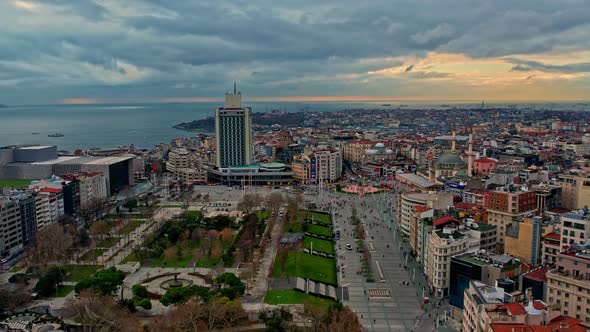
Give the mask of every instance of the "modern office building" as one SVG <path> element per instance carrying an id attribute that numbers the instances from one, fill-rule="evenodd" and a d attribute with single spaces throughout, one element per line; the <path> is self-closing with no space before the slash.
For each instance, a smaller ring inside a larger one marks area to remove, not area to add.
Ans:
<path id="1" fill-rule="evenodd" d="M 459 310 L 463 309 L 464 301 L 464 291 L 469 287 L 470 281 L 480 281 L 488 285 L 495 284 L 501 286 L 505 290 L 510 293 L 516 290 L 516 282 L 521 272 L 521 263 L 511 256 L 491 254 L 483 249 L 478 251 L 465 253 L 460 255 L 453 256 L 450 261 L 449 297 L 451 306 Z"/>
<path id="2" fill-rule="evenodd" d="M 12 146 L 0 148 L 0 179 L 28 179 L 32 180 L 45 179 L 70 173 L 91 172 L 100 172 L 107 178 L 107 189 L 110 194 L 115 194 L 126 187 L 134 185 L 135 181 L 135 155 L 123 155 L 103 157 L 79 156 L 58 156 L 56 146 Z"/>
<path id="3" fill-rule="evenodd" d="M 215 116 L 216 142 L 216 167 L 219 169 L 233 167 L 247 166 L 252 164 L 252 129 L 251 108 L 241 106 L 241 93 L 236 91 L 236 86 L 234 82 L 234 89 L 233 93 L 225 93 L 225 106 L 216 109 Z"/>
<path id="4" fill-rule="evenodd" d="M 22 242 L 23 246 L 27 246 L 35 241 L 35 237 L 37 229 L 36 215 L 36 211 L 35 198 L 33 194 L 29 192 L 20 192 L 15 195 L 11 197 L 12 200 L 17 201 L 19 206 L 20 212 L 20 222 L 21 226 Z"/>

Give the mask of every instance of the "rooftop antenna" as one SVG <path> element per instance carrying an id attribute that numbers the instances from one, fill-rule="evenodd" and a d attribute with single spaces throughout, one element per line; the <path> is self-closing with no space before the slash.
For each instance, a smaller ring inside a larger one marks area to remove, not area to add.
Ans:
<path id="1" fill-rule="evenodd" d="M 236 90 L 237 90 L 236 82 L 234 80 L 234 94 L 238 93 L 237 92 Z"/>

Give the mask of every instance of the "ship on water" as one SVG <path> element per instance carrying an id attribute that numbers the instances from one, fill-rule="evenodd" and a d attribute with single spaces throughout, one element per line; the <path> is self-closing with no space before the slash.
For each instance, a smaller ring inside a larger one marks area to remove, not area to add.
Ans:
<path id="1" fill-rule="evenodd" d="M 48 137 L 64 137 L 64 135 L 60 133 L 52 133 L 54 134 L 49 134 Z"/>

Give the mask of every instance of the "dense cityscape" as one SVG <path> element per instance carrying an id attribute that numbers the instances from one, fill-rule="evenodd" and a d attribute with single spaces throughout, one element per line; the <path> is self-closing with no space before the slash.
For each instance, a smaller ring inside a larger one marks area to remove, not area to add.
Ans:
<path id="1" fill-rule="evenodd" d="M 3 327 L 14 330 L 46 326 L 71 329 L 89 327 L 160 330 L 186 330 L 192 316 L 203 329 L 282 330 L 293 328 L 320 330 L 503 331 L 508 327 L 550 326 L 578 331 L 590 323 L 589 247 L 586 241 L 590 233 L 590 120 L 587 112 L 504 109 L 458 109 L 406 110 L 402 109 L 350 110 L 287 116 L 278 111 L 252 117 L 252 109 L 242 105 L 242 94 L 234 87 L 213 117 L 214 135 L 198 134 L 144 150 L 126 146 L 61 152 L 56 145 L 7 146 L 0 149 L 2 237 L 1 248 Z M 79 310 L 91 306 L 93 315 Z"/>
<path id="2" fill-rule="evenodd" d="M 0 2 L 0 308 L 0 332 L 183 332 L 187 331 L 302 332 L 590 332 L 590 0 L 484 0 L 322 0 L 213 0 L 4 0 Z"/>

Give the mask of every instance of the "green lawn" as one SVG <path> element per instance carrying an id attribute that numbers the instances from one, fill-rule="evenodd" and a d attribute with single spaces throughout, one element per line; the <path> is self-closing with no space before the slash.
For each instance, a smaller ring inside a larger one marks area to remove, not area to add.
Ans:
<path id="1" fill-rule="evenodd" d="M 312 249 L 312 242 L 313 244 L 313 250 L 315 251 L 319 251 L 330 254 L 334 254 L 334 246 L 332 241 L 324 240 L 315 238 L 308 236 L 304 236 L 303 241 L 304 248 L 311 249 Z"/>
<path id="2" fill-rule="evenodd" d="M 311 233 L 324 236 L 331 237 L 333 236 L 332 230 L 330 228 L 317 225 L 307 224 L 307 230 L 310 234 Z"/>
<path id="3" fill-rule="evenodd" d="M 186 210 L 185 215 L 188 219 L 189 217 L 195 219 L 199 217 L 199 216 L 203 214 L 199 211 L 187 211 Z"/>
<path id="4" fill-rule="evenodd" d="M 184 257 L 180 260 L 175 259 L 171 260 L 164 260 L 164 263 L 162 267 L 173 268 L 182 268 L 187 267 L 187 266 L 190 262 L 192 259 L 192 255 L 186 255 L 186 257 Z"/>
<path id="5" fill-rule="evenodd" d="M 163 255 L 155 259 L 150 263 L 150 267 L 160 267 L 161 264 L 163 260 Z"/>
<path id="6" fill-rule="evenodd" d="M 123 264 L 131 262 L 139 262 L 139 259 L 137 257 L 135 252 L 132 252 L 120 263 Z"/>
<path id="7" fill-rule="evenodd" d="M 72 281 L 77 282 L 90 276 L 96 272 L 100 268 L 96 265 L 69 265 L 64 267 L 64 268 L 68 274 L 63 281 Z"/>
<path id="8" fill-rule="evenodd" d="M 144 222 L 144 220 L 133 219 L 129 221 L 118 231 L 119 236 L 120 235 L 126 235 L 132 232 Z"/>
<path id="9" fill-rule="evenodd" d="M 10 269 L 9 270 L 8 272 L 15 273 L 16 273 L 24 269 L 25 267 L 20 265 L 16 265 L 14 266 Z"/>
<path id="10" fill-rule="evenodd" d="M 305 218 L 306 219 L 310 219 L 324 224 L 329 225 L 331 224 L 331 219 L 329 214 L 325 213 L 313 212 L 305 210 L 303 210 L 298 212 L 298 216 L 297 220 L 303 222 Z"/>
<path id="11" fill-rule="evenodd" d="M 96 243 L 96 247 L 99 248 L 109 248 L 113 246 L 115 244 L 119 242 L 120 238 L 118 237 L 108 237 Z"/>
<path id="12" fill-rule="evenodd" d="M 78 261 L 95 261 L 97 257 L 101 256 L 103 254 L 108 250 L 106 249 L 98 249 L 94 248 L 96 249 L 92 249 L 87 252 L 78 259 Z"/>
<path id="13" fill-rule="evenodd" d="M 289 252 L 285 264 L 284 270 L 277 258 L 275 262 L 273 272 L 273 277 L 299 277 L 334 285 L 337 285 L 335 263 L 334 259 L 325 258 L 301 252 Z"/>
<path id="14" fill-rule="evenodd" d="M 301 222 L 298 222 L 294 223 L 289 223 L 285 225 L 285 232 L 289 233 L 293 233 L 302 232 L 302 228 L 303 224 Z"/>
<path id="15" fill-rule="evenodd" d="M 196 263 L 196 267 L 210 268 L 215 266 L 222 260 L 219 258 L 215 258 L 215 259 L 207 257 L 201 257 Z"/>
<path id="16" fill-rule="evenodd" d="M 13 187 L 18 188 L 23 187 L 27 187 L 31 184 L 31 180 L 24 180 L 17 179 L 13 180 L 0 180 L 0 187 Z"/>
<path id="17" fill-rule="evenodd" d="M 336 304 L 336 302 L 331 300 L 318 297 L 311 295 L 295 290 L 267 290 L 264 300 L 265 303 L 276 305 L 279 304 L 308 304 L 328 308 Z"/>
<path id="18" fill-rule="evenodd" d="M 66 296 L 74 290 L 74 286 L 70 285 L 60 285 L 56 293 L 56 297 L 64 297 Z"/>
<path id="19" fill-rule="evenodd" d="M 264 220 L 268 219 L 268 214 L 267 212 L 262 210 L 257 210 L 259 211 L 255 211 L 255 213 L 258 218 L 259 219 Z"/>

